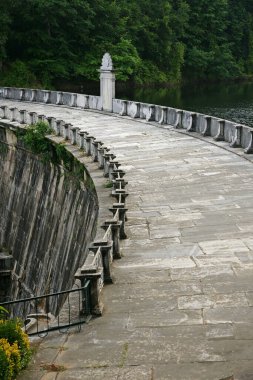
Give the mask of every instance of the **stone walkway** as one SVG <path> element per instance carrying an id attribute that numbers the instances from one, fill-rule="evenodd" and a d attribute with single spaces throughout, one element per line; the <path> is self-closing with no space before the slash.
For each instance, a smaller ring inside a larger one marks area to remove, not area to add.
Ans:
<path id="1" fill-rule="evenodd" d="M 67 335 L 53 334 L 42 341 L 34 358 L 34 362 L 19 379 L 64 380 L 71 379 L 94 380 L 217 380 L 224 379 L 253 380 L 253 177 L 253 164 L 240 156 L 208 142 L 168 128 L 164 129 L 144 122 L 86 111 L 44 105 L 5 101 L 1 103 L 57 117 L 83 128 L 111 148 L 127 173 L 128 187 L 128 208 L 127 239 L 122 242 L 124 258 L 114 263 L 115 283 L 104 288 L 104 316 L 93 320 L 79 333 L 73 332 Z"/>

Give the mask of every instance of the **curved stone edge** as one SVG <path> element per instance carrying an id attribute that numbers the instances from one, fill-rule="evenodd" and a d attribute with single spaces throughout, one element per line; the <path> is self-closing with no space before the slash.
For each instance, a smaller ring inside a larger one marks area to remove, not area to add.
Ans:
<path id="1" fill-rule="evenodd" d="M 45 90 L 41 89 L 18 88 L 10 87 L 0 87 L 0 97 L 7 99 L 11 99 L 19 101 L 35 102 L 48 104 L 68 106 L 69 107 L 74 107 L 82 109 L 87 109 L 102 110 L 102 101 L 100 96 L 82 94 L 58 91 Z"/>
<path id="2" fill-rule="evenodd" d="M 114 99 L 114 105 L 113 112 L 120 115 L 125 115 L 134 118 L 144 119 L 147 121 L 152 121 L 164 126 L 170 126 L 176 129 L 181 129 L 185 131 L 185 133 L 191 133 L 193 132 L 199 134 L 203 137 L 208 137 L 217 142 L 222 141 L 227 144 L 231 148 L 242 148 L 246 154 L 253 154 L 253 128 L 238 123 L 199 113 L 168 107 L 156 105 L 117 99 Z M 138 107 L 138 112 L 133 113 Z"/>
<path id="3" fill-rule="evenodd" d="M 104 220 L 100 227 L 105 231 L 102 237 L 97 233 L 96 239 L 90 245 L 88 254 L 84 265 L 76 271 L 75 278 L 81 280 L 81 286 L 84 287 L 88 282 L 90 286 L 89 295 L 89 300 L 83 299 L 82 314 L 102 315 L 103 305 L 101 301 L 101 293 L 104 283 L 113 283 L 112 265 L 113 259 L 121 259 L 120 240 L 126 238 L 125 229 L 126 214 L 127 210 L 126 205 L 126 199 L 128 195 L 126 188 L 127 183 L 124 178 L 126 173 L 120 169 L 120 163 L 114 159 L 117 157 L 100 141 L 97 140 L 87 132 L 75 127 L 71 124 L 55 118 L 42 115 L 13 107 L 0 106 L 0 118 L 4 125 L 16 129 L 20 128 L 25 129 L 25 126 L 34 124 L 40 121 L 47 122 L 52 129 L 54 134 L 46 137 L 56 144 L 65 141 L 64 147 L 73 154 L 71 149 L 67 146 L 76 146 L 78 150 L 91 158 L 92 162 L 97 163 L 98 168 L 103 170 L 103 175 L 108 178 L 112 186 L 112 190 L 111 194 L 116 200 L 109 209 L 112 214 L 112 218 Z M 74 157 L 84 164 L 77 154 Z M 92 178 L 90 171 L 89 176 Z"/>
<path id="4" fill-rule="evenodd" d="M 213 138 L 214 141 L 228 143 L 229 147 L 234 148 L 242 148 L 246 154 L 253 154 L 253 128 L 230 121 L 199 113 L 168 107 L 157 105 L 119 99 L 113 99 L 113 107 L 112 112 L 121 116 L 127 116 L 136 119 L 143 119 L 149 122 L 154 122 L 164 126 L 171 126 L 177 129 L 182 129 L 187 133 L 197 133 L 204 137 Z M 86 109 L 102 111 L 102 101 L 100 96 L 88 95 L 75 93 L 34 89 L 7 87 L 0 87 L 0 97 L 4 99 L 11 99 L 21 101 L 35 102 L 79 108 L 80 109 Z M 15 121 L 15 108 L 10 109 L 12 121 Z M 0 118 L 3 113 L 5 105 L 0 108 Z"/>

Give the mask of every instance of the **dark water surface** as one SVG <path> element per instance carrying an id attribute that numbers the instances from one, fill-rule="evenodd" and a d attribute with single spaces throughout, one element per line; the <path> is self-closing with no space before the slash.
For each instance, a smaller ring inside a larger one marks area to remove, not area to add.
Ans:
<path id="1" fill-rule="evenodd" d="M 252 126 L 253 128 L 253 82 L 249 83 L 245 83 L 222 84 L 185 86 L 180 88 L 140 89 L 118 90 L 116 96 L 117 97 L 149 103 L 173 107 L 202 113 L 219 117 Z"/>

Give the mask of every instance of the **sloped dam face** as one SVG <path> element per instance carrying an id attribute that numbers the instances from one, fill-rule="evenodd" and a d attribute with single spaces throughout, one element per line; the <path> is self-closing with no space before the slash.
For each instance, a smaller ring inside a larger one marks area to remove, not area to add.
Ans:
<path id="1" fill-rule="evenodd" d="M 96 193 L 93 187 L 89 188 L 82 183 L 71 180 L 60 166 L 42 162 L 38 157 L 27 151 L 17 139 L 16 134 L 3 124 L 0 124 L 0 252 L 6 252 L 12 255 L 12 279 L 4 282 L 5 288 L 0 284 L 1 291 L 0 298 L 7 294 L 12 299 L 19 299 L 47 293 L 53 291 L 59 291 L 69 289 L 73 284 L 74 275 L 77 268 L 83 264 L 88 246 L 95 236 L 98 211 L 98 203 Z"/>

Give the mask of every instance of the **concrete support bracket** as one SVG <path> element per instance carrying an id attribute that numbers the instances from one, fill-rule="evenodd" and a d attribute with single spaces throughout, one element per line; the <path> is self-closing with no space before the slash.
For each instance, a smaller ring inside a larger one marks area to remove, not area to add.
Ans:
<path id="1" fill-rule="evenodd" d="M 125 189 L 115 189 L 117 190 L 112 190 L 112 196 L 117 198 L 118 202 L 120 203 L 124 203 L 126 198 L 129 194 Z"/>
<path id="2" fill-rule="evenodd" d="M 102 142 L 97 140 L 93 140 L 92 143 L 91 152 L 92 158 L 94 162 L 98 162 L 98 151 L 99 147 L 103 145 L 103 143 Z"/>
<path id="3" fill-rule="evenodd" d="M 204 136 L 210 136 L 211 132 L 210 134 L 211 128 L 211 122 L 212 118 L 210 116 L 206 116 L 204 117 L 205 121 L 204 127 L 201 131 L 201 134 Z"/>
<path id="4" fill-rule="evenodd" d="M 216 135 L 214 136 L 214 140 L 217 141 L 224 141 L 224 135 L 225 121 L 223 120 L 218 120 L 218 131 Z"/>
<path id="5" fill-rule="evenodd" d="M 120 233 L 121 221 L 113 220 L 106 220 L 101 227 L 105 230 L 106 230 L 111 227 L 113 246 L 113 258 L 115 259 L 119 259 L 121 258 L 120 247 L 119 238 L 120 240 Z"/>
<path id="6" fill-rule="evenodd" d="M 250 134 L 250 137 L 248 145 L 245 149 L 244 152 L 247 154 L 252 154 L 253 152 L 253 129 L 248 129 L 248 133 Z"/>
<path id="7" fill-rule="evenodd" d="M 113 213 L 113 217 L 118 211 L 119 218 L 117 219 L 121 222 L 120 229 L 120 239 L 126 239 L 127 237 L 126 232 L 125 234 L 125 229 L 126 213 L 128 209 L 126 208 L 124 203 L 114 203 L 112 208 L 108 209 Z"/>
<path id="8" fill-rule="evenodd" d="M 95 138 L 93 136 L 87 135 L 85 137 L 84 135 L 85 145 L 85 150 L 88 156 L 92 155 L 91 154 L 91 151 L 92 143 Z"/>
<path id="9" fill-rule="evenodd" d="M 104 281 L 107 283 L 112 283 L 113 281 L 112 271 L 113 251 L 113 242 L 111 241 L 94 241 L 89 247 L 89 249 L 95 253 L 99 247 L 102 255 L 103 266 L 104 270 Z"/>
<path id="10" fill-rule="evenodd" d="M 27 114 L 28 114 L 27 110 L 20 110 L 20 124 L 26 124 L 27 122 Z"/>
<path id="11" fill-rule="evenodd" d="M 195 113 L 191 113 L 191 122 L 190 124 L 187 128 L 187 132 L 195 132 L 196 130 L 196 126 L 197 114 Z"/>
<path id="12" fill-rule="evenodd" d="M 79 147 L 80 149 L 84 149 L 85 145 L 85 136 L 89 135 L 88 134 L 88 132 L 80 130 L 77 132 L 79 136 Z"/>
<path id="13" fill-rule="evenodd" d="M 241 140 L 242 130 L 242 126 L 240 125 L 235 125 L 234 135 L 230 144 L 229 143 L 230 147 L 235 148 L 241 147 Z"/>
<path id="14" fill-rule="evenodd" d="M 112 177 L 113 175 L 114 179 L 119 178 L 123 178 L 125 176 L 126 172 L 124 170 L 120 169 L 117 169 L 112 172 Z"/>
<path id="15" fill-rule="evenodd" d="M 80 270 L 80 267 L 74 276 L 81 281 L 81 286 L 84 287 L 89 279 L 90 283 L 89 294 L 85 293 L 83 294 L 82 305 L 82 314 L 86 315 L 89 314 L 89 310 L 87 310 L 87 305 L 88 303 L 91 314 L 97 316 L 101 316 L 103 311 L 103 305 L 101 301 L 101 289 L 100 284 L 101 278 L 103 274 L 103 269 L 101 268 L 97 269 L 93 274 L 89 269 L 86 272 L 85 269 Z M 87 301 L 87 297 L 89 298 Z"/>
<path id="16" fill-rule="evenodd" d="M 119 189 L 124 189 L 125 187 L 128 183 L 124 178 L 115 178 L 117 179 L 113 179 L 112 181 L 114 189 L 114 190 Z"/>

